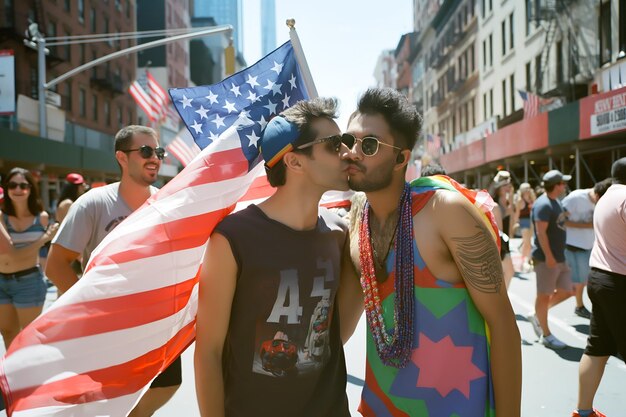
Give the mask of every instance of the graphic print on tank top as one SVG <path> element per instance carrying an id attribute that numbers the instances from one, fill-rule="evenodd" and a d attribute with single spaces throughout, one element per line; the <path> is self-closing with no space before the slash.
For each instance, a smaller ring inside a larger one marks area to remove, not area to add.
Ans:
<path id="1" fill-rule="evenodd" d="M 274 291 L 273 299 L 275 300 L 269 314 L 259 317 L 256 324 L 255 353 L 252 372 L 277 377 L 302 376 L 319 371 L 330 357 L 330 325 L 332 317 L 334 293 L 336 288 L 333 263 L 330 259 L 318 258 L 314 278 L 310 279 L 301 275 L 306 274 L 296 269 L 286 269 L 279 272 L 278 285 L 270 285 L 265 290 Z"/>

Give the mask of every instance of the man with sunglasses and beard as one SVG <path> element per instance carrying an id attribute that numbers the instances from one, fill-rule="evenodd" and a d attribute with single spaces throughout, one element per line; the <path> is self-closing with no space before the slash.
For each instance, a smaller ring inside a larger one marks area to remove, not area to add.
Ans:
<path id="1" fill-rule="evenodd" d="M 46 269 L 46 275 L 57 287 L 60 293 L 65 292 L 78 281 L 78 277 L 71 263 L 82 255 L 82 266 L 84 271 L 92 252 L 105 237 L 120 223 L 133 212 L 143 205 L 147 199 L 159 190 L 151 185 L 157 181 L 158 172 L 166 151 L 159 146 L 156 130 L 145 126 L 131 125 L 121 129 L 116 135 L 114 148 L 116 160 L 121 170 L 121 181 L 93 189 L 79 197 L 71 206 L 51 246 Z M 129 416 L 134 417 L 150 416 L 172 397 L 182 382 L 181 360 L 180 356 L 152 382 L 151 386 Z"/>
<path id="2" fill-rule="evenodd" d="M 359 215 L 350 231 L 351 259 L 360 276 L 362 292 L 354 289 L 350 300 L 341 311 L 344 340 L 357 323 L 364 304 L 368 325 L 365 384 L 359 411 L 366 417 L 382 415 L 405 416 L 520 416 L 521 388 L 521 362 L 520 337 L 504 283 L 492 217 L 476 208 L 468 197 L 471 193 L 446 176 L 425 177 L 408 184 L 405 180 L 406 168 L 421 127 L 421 119 L 416 110 L 402 94 L 392 89 L 373 88 L 363 95 L 343 137 L 342 159 L 348 162 L 349 185 L 353 190 L 364 191 L 367 198 L 363 207 L 352 207 Z"/>
<path id="3" fill-rule="evenodd" d="M 338 322 L 337 299 L 343 250 L 347 248 L 347 228 L 338 216 L 319 206 L 321 195 L 328 190 L 348 190 L 345 164 L 340 160 L 341 136 L 335 120 L 337 104 L 334 99 L 318 98 L 299 102 L 272 119 L 263 131 L 259 143 L 269 182 L 277 190 L 268 200 L 227 216 L 216 228 L 207 245 L 200 277 L 195 356 L 196 391 L 201 415 L 213 417 L 282 416 L 349 417 L 346 389 L 346 369 Z"/>

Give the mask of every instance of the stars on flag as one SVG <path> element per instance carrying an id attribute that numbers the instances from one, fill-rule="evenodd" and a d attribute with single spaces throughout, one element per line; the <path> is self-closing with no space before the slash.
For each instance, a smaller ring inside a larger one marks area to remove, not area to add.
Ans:
<path id="1" fill-rule="evenodd" d="M 297 88 L 296 83 L 296 77 L 292 74 L 291 78 L 289 80 L 290 86 L 291 84 L 291 89 Z"/>
<path id="2" fill-rule="evenodd" d="M 208 101 L 209 99 L 209 104 L 213 104 L 218 103 L 218 99 L 217 101 L 218 96 L 214 94 L 211 90 L 209 90 L 209 94 L 205 97 Z"/>
<path id="3" fill-rule="evenodd" d="M 231 103 L 227 100 L 225 100 L 225 105 L 222 107 L 227 110 L 228 110 L 228 113 L 235 112 L 237 111 L 234 105 L 234 103 Z"/>
<path id="4" fill-rule="evenodd" d="M 201 120 L 204 119 L 208 119 L 207 112 L 210 110 L 203 108 L 202 104 L 198 110 L 195 110 L 195 113 L 199 114 L 201 118 Z"/>
<path id="5" fill-rule="evenodd" d="M 232 85 L 231 83 L 232 87 L 230 90 L 235 96 L 236 97 L 240 96 L 241 95 L 240 90 L 240 86 L 236 86 L 233 82 Z"/>
<path id="6" fill-rule="evenodd" d="M 183 108 L 184 109 L 188 107 L 191 107 L 191 102 L 192 104 L 193 99 L 188 98 L 184 95 L 183 95 L 181 101 L 180 99 L 181 104 L 182 102 Z"/>
<path id="7" fill-rule="evenodd" d="M 275 74 L 280 74 L 281 70 L 282 72 L 283 65 L 282 63 L 280 64 L 275 61 L 274 62 L 274 67 L 270 69 L 275 72 L 277 73 Z"/>
<path id="8" fill-rule="evenodd" d="M 214 85 L 188 88 L 171 89 L 170 93 L 177 109 L 199 147 L 203 148 L 219 138 L 231 126 L 235 127 L 243 152 L 251 163 L 258 155 L 259 142 L 263 130 L 272 117 L 302 99 L 306 94 L 306 90 L 300 82 L 301 76 L 292 51 L 285 47 L 283 55 L 274 55 L 263 61 Z"/>

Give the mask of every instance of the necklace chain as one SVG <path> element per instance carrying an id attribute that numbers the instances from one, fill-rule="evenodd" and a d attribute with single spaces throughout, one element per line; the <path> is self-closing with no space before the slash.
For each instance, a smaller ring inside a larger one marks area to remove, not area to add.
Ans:
<path id="1" fill-rule="evenodd" d="M 392 333 L 387 328 L 384 321 L 383 310 L 378 287 L 375 264 L 375 257 L 371 237 L 369 201 L 365 203 L 359 230 L 360 264 L 362 269 L 361 284 L 364 292 L 366 316 L 381 361 L 386 365 L 400 368 L 405 367 L 410 358 L 414 330 L 413 325 L 414 310 L 413 257 L 413 223 L 411 207 L 411 197 L 409 185 L 405 183 L 404 191 L 398 206 L 398 222 L 390 243 L 395 241 L 395 273 L 394 286 L 395 294 L 394 313 Z"/>

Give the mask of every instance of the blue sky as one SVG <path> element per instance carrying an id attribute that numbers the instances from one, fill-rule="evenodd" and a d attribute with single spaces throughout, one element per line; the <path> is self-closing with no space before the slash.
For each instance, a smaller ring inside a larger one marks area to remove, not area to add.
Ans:
<path id="1" fill-rule="evenodd" d="M 337 97 L 340 102 L 340 113 L 339 124 L 342 129 L 346 127 L 347 118 L 354 108 L 359 94 L 374 83 L 373 71 L 380 52 L 385 49 L 395 49 L 402 34 L 412 30 L 412 0 L 276 0 L 277 43 L 280 45 L 289 39 L 289 32 L 285 22 L 288 18 L 296 19 L 296 28 L 311 70 L 319 95 Z M 261 58 L 259 0 L 244 0 L 244 55 L 248 63 L 252 64 Z"/>

